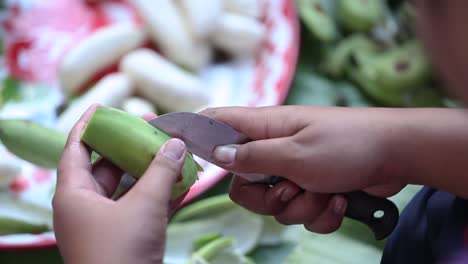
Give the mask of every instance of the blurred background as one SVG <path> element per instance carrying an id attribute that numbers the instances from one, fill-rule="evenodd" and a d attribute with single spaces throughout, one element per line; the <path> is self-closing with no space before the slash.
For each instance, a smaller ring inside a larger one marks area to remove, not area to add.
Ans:
<path id="1" fill-rule="evenodd" d="M 82 0 L 32 1 L 0 1 L 2 25 L 0 73 L 1 84 L 0 91 L 0 186 L 0 263 L 62 263 L 53 238 L 50 201 L 53 194 L 56 163 L 67 132 L 88 105 L 94 101 L 138 115 L 148 112 L 197 111 L 207 106 L 240 105 L 258 106 L 279 104 L 354 107 L 459 107 L 458 102 L 448 97 L 433 70 L 417 34 L 416 21 L 418 16 L 409 1 L 389 0 L 296 0 L 188 1 L 178 0 L 171 4 L 157 0 L 160 10 L 148 7 L 149 1 L 86 1 Z M 367 227 L 347 218 L 338 232 L 326 235 L 312 234 L 300 226 L 282 226 L 267 217 L 253 215 L 233 204 L 226 195 L 231 175 L 203 163 L 206 170 L 189 205 L 178 212 L 170 224 L 166 263 L 187 263 L 198 251 L 224 239 L 232 239 L 223 248 L 215 250 L 205 261 L 214 263 L 379 263 L 385 241 L 376 241 Z M 408 186 L 392 198 L 401 211 L 421 186 Z M 123 20 L 133 22 L 124 25 L 116 23 Z"/>

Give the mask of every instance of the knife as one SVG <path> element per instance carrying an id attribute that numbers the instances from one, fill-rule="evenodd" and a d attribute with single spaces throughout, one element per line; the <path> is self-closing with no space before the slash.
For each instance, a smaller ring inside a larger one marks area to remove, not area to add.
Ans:
<path id="1" fill-rule="evenodd" d="M 212 154 L 217 146 L 236 144 L 242 144 L 248 142 L 249 138 L 229 125 L 199 114 L 188 112 L 174 112 L 159 116 L 148 122 L 153 126 L 163 131 L 172 137 L 179 138 L 186 144 L 187 150 L 196 156 L 213 164 L 216 164 Z M 392 233 L 398 223 L 399 217 L 399 210 L 393 202 L 385 198 L 372 196 L 362 191 L 354 191 L 342 194 L 348 199 L 348 204 L 345 216 L 360 222 L 368 226 L 373 233 L 376 240 L 382 240 Z M 285 179 L 278 176 L 271 176 L 255 174 L 239 174 L 232 172 L 253 182 L 267 184 L 271 186 Z"/>

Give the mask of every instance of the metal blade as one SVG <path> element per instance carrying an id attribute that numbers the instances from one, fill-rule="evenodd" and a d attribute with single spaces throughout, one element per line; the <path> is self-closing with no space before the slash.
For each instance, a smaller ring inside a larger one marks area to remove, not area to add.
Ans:
<path id="1" fill-rule="evenodd" d="M 231 127 L 221 122 L 199 114 L 188 112 L 175 112 L 162 115 L 148 122 L 152 125 L 173 137 L 179 138 L 185 142 L 188 151 L 201 158 L 209 162 L 213 163 L 212 153 L 217 146 L 235 144 L 241 144 L 247 142 L 248 138 L 243 134 Z"/>

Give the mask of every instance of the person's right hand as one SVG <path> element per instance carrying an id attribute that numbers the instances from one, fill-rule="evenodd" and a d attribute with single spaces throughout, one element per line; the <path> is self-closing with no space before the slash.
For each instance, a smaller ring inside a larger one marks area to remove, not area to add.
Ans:
<path id="1" fill-rule="evenodd" d="M 263 184 L 253 183 L 238 176 L 234 177 L 230 190 L 231 199 L 240 205 L 256 213 L 274 216 L 281 224 L 303 224 L 308 230 L 319 233 L 328 233 L 337 229 L 341 223 L 348 203 L 340 193 L 358 190 L 363 190 L 373 195 L 385 197 L 398 193 L 405 184 L 403 169 L 394 164 L 401 164 L 388 151 L 392 136 L 392 122 L 399 118 L 397 110 L 383 109 L 362 109 L 307 107 L 303 106 L 279 106 L 258 108 L 230 107 L 208 109 L 199 113 L 230 125 L 247 135 L 252 141 L 242 145 L 218 147 L 215 151 L 217 165 L 238 175 L 244 173 L 255 173 L 280 176 L 287 179 L 271 188 Z"/>

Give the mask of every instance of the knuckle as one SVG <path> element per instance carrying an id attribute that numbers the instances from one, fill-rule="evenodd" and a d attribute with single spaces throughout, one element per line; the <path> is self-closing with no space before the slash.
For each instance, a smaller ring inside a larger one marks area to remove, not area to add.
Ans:
<path id="1" fill-rule="evenodd" d="M 254 151 L 254 145 L 251 143 L 247 143 L 245 144 L 240 146 L 238 149 L 236 157 L 236 162 L 238 165 L 244 166 L 248 166 L 248 164 L 251 160 L 252 156 L 252 152 Z"/>

